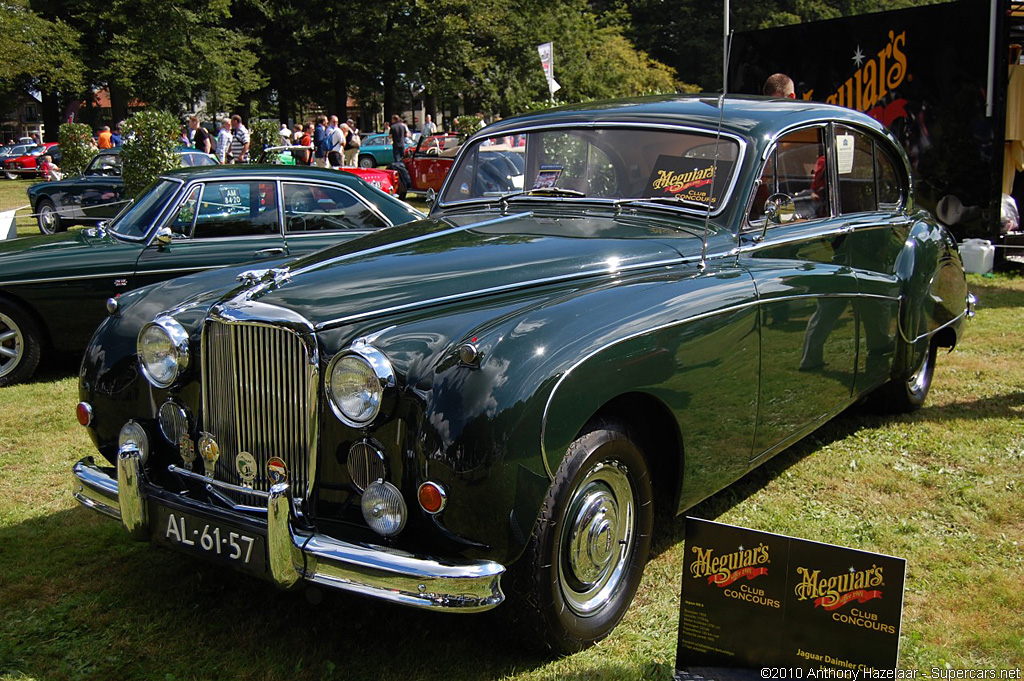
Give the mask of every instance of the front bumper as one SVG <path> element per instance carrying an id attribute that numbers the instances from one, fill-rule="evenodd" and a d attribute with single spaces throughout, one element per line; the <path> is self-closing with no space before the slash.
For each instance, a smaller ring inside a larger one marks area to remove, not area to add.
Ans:
<path id="1" fill-rule="evenodd" d="M 268 577 L 281 587 L 291 587 L 301 580 L 416 607 L 461 612 L 475 612 L 493 608 L 505 600 L 499 582 L 505 567 L 490 561 L 454 561 L 410 554 L 387 547 L 345 542 L 314 532 L 296 530 L 286 483 L 271 488 L 266 522 L 249 518 L 248 522 L 266 537 Z M 152 533 L 149 521 L 150 504 L 158 501 L 157 489 L 148 497 L 141 462 L 138 452 L 128 451 L 120 454 L 116 470 L 97 465 L 91 456 L 83 459 L 73 466 L 73 495 L 82 505 L 121 521 L 131 537 L 148 541 Z M 189 512 L 214 517 L 217 510 L 194 503 Z"/>

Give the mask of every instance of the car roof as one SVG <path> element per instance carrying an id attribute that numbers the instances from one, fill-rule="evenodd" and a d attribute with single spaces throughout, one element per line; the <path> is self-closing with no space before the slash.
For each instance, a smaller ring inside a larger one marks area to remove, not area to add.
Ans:
<path id="1" fill-rule="evenodd" d="M 843 121 L 871 128 L 884 134 L 884 126 L 868 116 L 848 108 L 811 101 L 751 96 L 700 94 L 688 95 L 654 96 L 624 100 L 613 100 L 573 105 L 507 118 L 486 127 L 476 133 L 475 137 L 484 137 L 537 126 L 576 124 L 634 123 L 656 125 L 692 125 L 716 131 L 721 118 L 723 131 L 749 138 L 757 138 L 775 131 L 804 123 L 825 120 Z M 721 98 L 722 110 L 718 106 Z"/>
<path id="2" fill-rule="evenodd" d="M 162 174 L 162 176 L 187 180 L 245 177 L 270 178 L 320 180 L 346 184 L 358 184 L 363 181 L 354 174 L 336 170 L 309 166 L 295 166 L 271 164 L 233 164 L 175 169 Z"/>

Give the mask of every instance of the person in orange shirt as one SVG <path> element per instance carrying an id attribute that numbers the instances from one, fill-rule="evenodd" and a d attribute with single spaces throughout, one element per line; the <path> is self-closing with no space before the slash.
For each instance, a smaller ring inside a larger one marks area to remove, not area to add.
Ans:
<path id="1" fill-rule="evenodd" d="M 113 147 L 113 144 L 111 140 L 111 130 L 109 126 L 103 126 L 98 134 L 97 141 L 97 145 L 99 149 L 109 149 Z"/>

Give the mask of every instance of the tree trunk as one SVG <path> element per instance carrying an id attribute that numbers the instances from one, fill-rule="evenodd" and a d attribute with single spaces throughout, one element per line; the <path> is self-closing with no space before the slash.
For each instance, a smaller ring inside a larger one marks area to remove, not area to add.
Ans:
<path id="1" fill-rule="evenodd" d="M 347 120 L 348 116 L 347 99 L 348 101 L 347 81 L 343 73 L 343 69 L 339 67 L 334 73 L 334 113 L 338 116 L 339 121 L 343 122 Z"/>
<path id="2" fill-rule="evenodd" d="M 41 109 L 42 107 L 42 120 L 44 128 L 43 142 L 57 142 L 59 135 L 59 128 L 62 121 L 61 116 L 62 112 L 60 99 L 55 93 L 43 91 L 41 94 L 42 98 Z"/>
<path id="3" fill-rule="evenodd" d="M 110 82 L 108 85 L 109 96 L 111 105 L 111 120 L 108 122 L 112 129 L 120 122 L 126 119 L 128 115 L 128 95 L 124 88 L 115 82 Z M 98 120 L 96 124 L 101 124 Z M 103 125 L 107 122 L 102 122 Z"/>

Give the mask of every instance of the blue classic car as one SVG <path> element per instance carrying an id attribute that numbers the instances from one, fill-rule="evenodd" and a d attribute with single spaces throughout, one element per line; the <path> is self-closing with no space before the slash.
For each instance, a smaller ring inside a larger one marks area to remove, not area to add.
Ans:
<path id="1" fill-rule="evenodd" d="M 385 230 L 270 269 L 222 269 L 126 293 L 98 329 L 82 362 L 78 415 L 100 453 L 73 466 L 74 495 L 83 505 L 119 520 L 133 537 L 231 566 L 286 587 L 311 583 L 417 607 L 472 613 L 506 604 L 526 633 L 557 651 L 575 651 L 606 636 L 626 612 L 641 580 L 656 518 L 670 518 L 724 487 L 863 398 L 890 412 L 917 409 L 927 397 L 939 348 L 958 344 L 972 306 L 956 244 L 944 227 L 914 206 L 909 160 L 897 141 L 876 120 L 847 109 L 803 101 L 690 96 L 594 103 L 510 118 L 483 129 L 463 145 L 427 219 Z"/>

